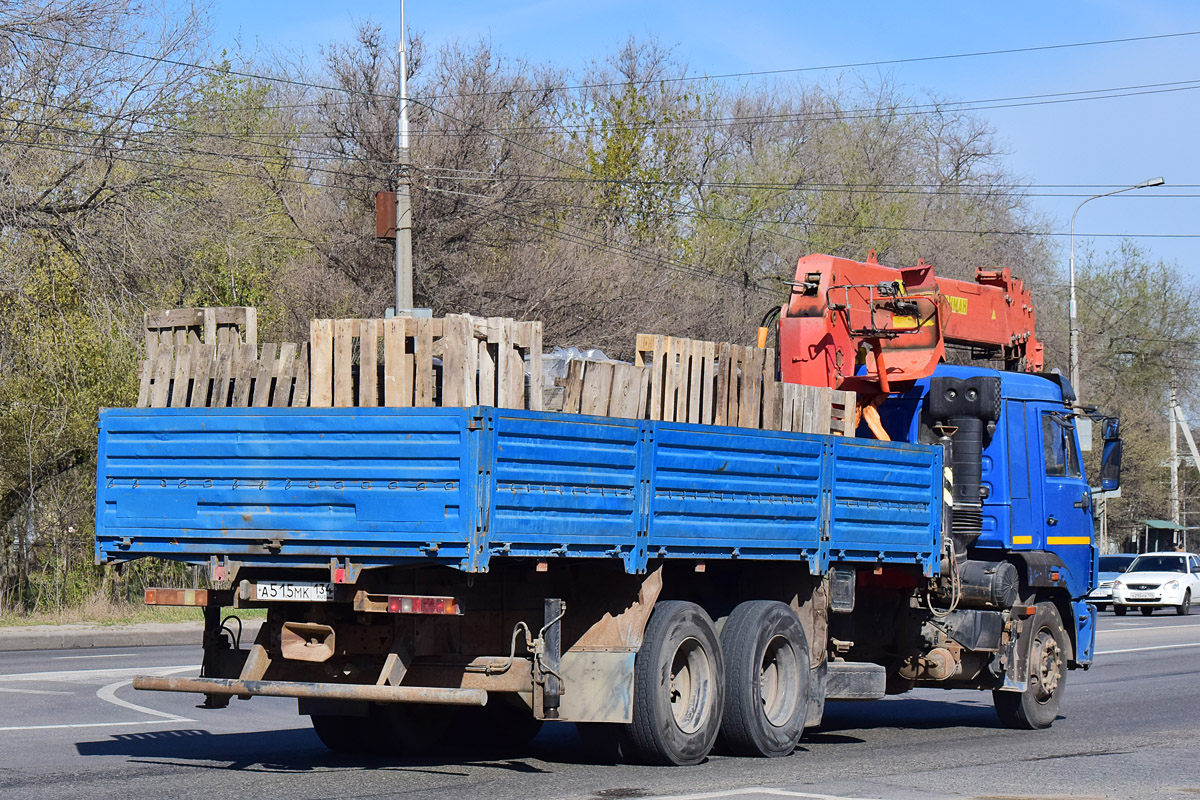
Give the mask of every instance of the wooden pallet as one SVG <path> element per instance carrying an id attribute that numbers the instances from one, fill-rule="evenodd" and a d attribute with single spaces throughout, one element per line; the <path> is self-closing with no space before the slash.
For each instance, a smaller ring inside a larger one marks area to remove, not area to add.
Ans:
<path id="1" fill-rule="evenodd" d="M 483 318 L 451 314 L 443 318 L 417 318 L 313 320 L 311 324 L 311 391 L 309 400 L 312 407 L 465 407 L 479 405 L 537 410 L 542 409 L 542 323 L 520 322 L 505 318 Z M 528 388 L 526 380 L 526 361 L 528 365 Z"/>
<path id="2" fill-rule="evenodd" d="M 257 345 L 252 343 L 200 344 L 158 344 L 153 357 L 142 362 L 138 407 L 298 407 L 308 405 L 309 384 L 308 373 L 309 361 L 307 344 L 284 343 L 280 345 L 269 343 L 262 345 L 261 354 Z"/>
<path id="3" fill-rule="evenodd" d="M 159 346 L 257 344 L 257 315 L 255 307 L 212 307 L 202 308 L 160 309 L 147 311 L 144 316 L 145 340 L 145 358 L 154 361 Z"/>
<path id="4" fill-rule="evenodd" d="M 648 404 L 648 419 L 811 433 L 854 435 L 854 393 L 776 382 L 774 350 L 647 334 L 638 334 L 634 364 L 650 369 L 650 386 Z"/>
<path id="5" fill-rule="evenodd" d="M 633 419 L 645 419 L 650 373 L 649 368 L 621 363 L 574 360 L 569 362 L 562 402 L 562 411 L 566 413 L 577 413 Z"/>

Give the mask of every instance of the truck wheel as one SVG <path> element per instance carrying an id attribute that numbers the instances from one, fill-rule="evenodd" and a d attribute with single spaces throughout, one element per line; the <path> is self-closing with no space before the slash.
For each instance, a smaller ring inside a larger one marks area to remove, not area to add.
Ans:
<path id="1" fill-rule="evenodd" d="M 1140 610 L 1143 616 L 1150 616 L 1154 613 L 1154 608 L 1149 606 L 1143 606 Z"/>
<path id="2" fill-rule="evenodd" d="M 1127 612 L 1127 607 L 1123 605 L 1118 605 L 1114 604 L 1113 609 L 1115 616 L 1125 616 Z"/>
<path id="3" fill-rule="evenodd" d="M 721 634 L 721 646 L 726 665 L 725 698 L 720 737 L 722 750 L 736 755 L 776 757 L 789 755 L 795 748 L 802 734 L 807 713 L 809 673 L 809 651 L 803 629 L 794 611 L 785 603 L 774 601 L 750 601 L 738 605 L 726 621 Z"/>
<path id="4" fill-rule="evenodd" d="M 310 719 L 317 736 L 328 749 L 336 753 L 364 755 L 385 752 L 387 745 L 387 734 L 380 722 L 376 709 L 372 708 L 368 715 L 364 717 L 323 714 L 311 714 Z"/>
<path id="5" fill-rule="evenodd" d="M 534 717 L 533 711 L 514 695 L 497 693 L 491 693 L 486 706 L 479 708 L 462 708 L 457 719 L 451 740 L 470 750 L 486 752 L 505 753 L 519 752 L 526 748 L 541 730 L 543 721 Z"/>
<path id="6" fill-rule="evenodd" d="M 1069 640 L 1057 609 L 1052 602 L 1039 602 L 1033 620 L 1027 687 L 1024 692 L 993 691 L 994 706 L 1003 724 L 1010 728 L 1025 729 L 1040 729 L 1049 728 L 1057 716 L 1065 690 Z"/>
<path id="7" fill-rule="evenodd" d="M 1190 614 L 1191 603 L 1190 590 L 1186 590 L 1182 603 L 1175 607 L 1177 615 L 1185 616 Z"/>
<path id="8" fill-rule="evenodd" d="M 636 657 L 632 723 L 628 726 L 631 754 L 643 763 L 657 765 L 692 765 L 702 762 L 713 747 L 720 725 L 724 696 L 724 674 L 722 654 L 713 623 L 705 611 L 692 602 L 665 601 L 656 605 L 648 623 L 641 648 Z"/>

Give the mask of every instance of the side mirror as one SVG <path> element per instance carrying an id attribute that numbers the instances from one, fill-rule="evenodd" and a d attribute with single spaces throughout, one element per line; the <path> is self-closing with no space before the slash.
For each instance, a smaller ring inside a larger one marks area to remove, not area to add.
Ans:
<path id="1" fill-rule="evenodd" d="M 1119 438 L 1109 439 L 1105 436 L 1100 475 L 1101 489 L 1106 492 L 1115 491 L 1120 488 L 1120 481 L 1122 450 L 1122 442 Z"/>
<path id="2" fill-rule="evenodd" d="M 1106 417 L 1102 422 L 1102 438 L 1105 443 L 1120 440 L 1120 419 L 1113 417 Z"/>

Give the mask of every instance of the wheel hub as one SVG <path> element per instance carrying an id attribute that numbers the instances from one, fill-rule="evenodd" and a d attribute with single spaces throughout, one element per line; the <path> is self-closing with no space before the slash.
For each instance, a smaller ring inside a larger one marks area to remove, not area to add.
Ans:
<path id="1" fill-rule="evenodd" d="M 1034 695 L 1038 703 L 1046 703 L 1057 689 L 1062 675 L 1062 653 L 1057 641 L 1049 629 L 1043 628 L 1038 633 L 1033 644 L 1031 676 L 1034 682 Z"/>
<path id="2" fill-rule="evenodd" d="M 673 658 L 670 671 L 668 688 L 672 713 L 679 729 L 685 733 L 695 733 L 706 723 L 711 712 L 712 679 L 709 660 L 702 643 L 694 638 L 686 638 L 680 644 Z"/>

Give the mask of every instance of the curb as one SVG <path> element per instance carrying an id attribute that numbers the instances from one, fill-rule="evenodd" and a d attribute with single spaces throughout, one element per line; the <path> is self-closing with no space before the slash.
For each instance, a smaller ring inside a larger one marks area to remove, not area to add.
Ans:
<path id="1" fill-rule="evenodd" d="M 149 646 L 200 646 L 203 632 L 203 623 L 149 623 L 121 626 L 77 625 L 31 626 L 0 629 L 0 652 L 70 649 L 134 647 Z M 241 638 L 243 644 L 253 641 L 261 624 L 259 620 L 246 622 Z"/>

